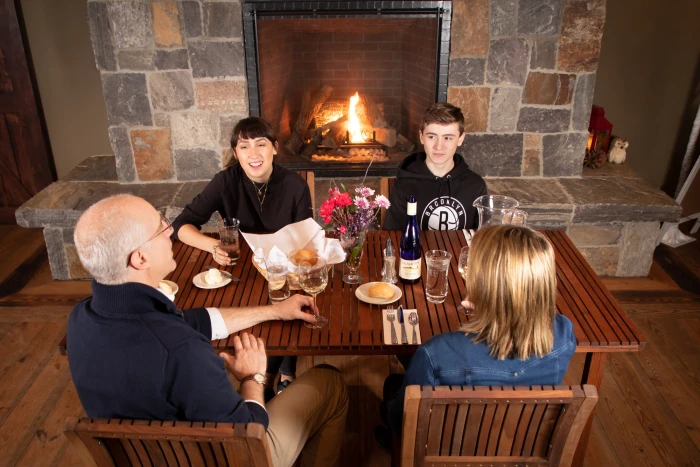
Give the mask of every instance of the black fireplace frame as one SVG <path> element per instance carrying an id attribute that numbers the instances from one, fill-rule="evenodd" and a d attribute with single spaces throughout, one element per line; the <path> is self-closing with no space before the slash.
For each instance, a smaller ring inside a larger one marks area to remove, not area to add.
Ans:
<path id="1" fill-rule="evenodd" d="M 452 11 L 452 2 L 448 0 L 434 1 L 352 1 L 338 0 L 314 2 L 304 1 L 291 1 L 247 0 L 242 4 L 243 18 L 243 31 L 248 94 L 249 112 L 251 116 L 261 116 L 260 78 L 258 56 L 257 19 L 262 16 L 270 19 L 307 18 L 355 18 L 362 17 L 375 18 L 379 16 L 390 18 L 433 18 L 438 21 L 435 78 L 436 87 L 435 94 L 437 102 L 447 102 L 448 75 Z M 305 161 L 301 157 L 279 162 L 292 170 L 313 170 L 317 176 L 352 176 L 364 174 L 367 164 L 342 164 Z M 396 165 L 392 163 L 374 163 L 370 171 L 370 175 L 379 176 L 393 176 L 396 172 Z"/>

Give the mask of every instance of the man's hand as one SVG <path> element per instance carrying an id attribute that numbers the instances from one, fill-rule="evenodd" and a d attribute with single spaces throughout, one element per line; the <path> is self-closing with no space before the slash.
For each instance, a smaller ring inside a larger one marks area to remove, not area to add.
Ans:
<path id="1" fill-rule="evenodd" d="M 272 307 L 277 314 L 276 318 L 282 320 L 291 320 L 300 319 L 312 323 L 316 322 L 315 314 L 319 311 L 314 307 L 314 303 L 312 297 L 300 294 L 296 294 Z M 311 311 L 311 313 L 302 311 L 302 307 L 307 306 Z"/>
<path id="2" fill-rule="evenodd" d="M 235 351 L 235 358 L 223 351 L 220 355 L 224 360 L 226 369 L 239 381 L 243 378 L 252 374 L 258 373 L 265 374 L 267 364 L 267 360 L 263 341 L 244 332 L 240 337 L 236 335 L 233 339 L 233 344 Z"/>

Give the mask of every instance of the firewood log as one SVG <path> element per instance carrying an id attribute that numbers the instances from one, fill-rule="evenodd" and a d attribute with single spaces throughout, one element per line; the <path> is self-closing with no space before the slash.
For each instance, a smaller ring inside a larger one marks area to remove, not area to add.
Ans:
<path id="1" fill-rule="evenodd" d="M 304 95 L 300 113 L 290 137 L 286 142 L 285 146 L 290 152 L 295 153 L 300 149 L 303 143 L 303 136 L 306 130 L 315 116 L 321 108 L 326 100 L 330 97 L 333 89 L 329 86 L 324 86 L 316 93 L 312 97 L 308 91 Z"/>
<path id="2" fill-rule="evenodd" d="M 367 125 L 377 128 L 384 128 L 389 127 L 382 112 L 371 98 L 365 94 L 359 94 L 360 100 L 356 106 L 356 110 L 360 121 Z"/>

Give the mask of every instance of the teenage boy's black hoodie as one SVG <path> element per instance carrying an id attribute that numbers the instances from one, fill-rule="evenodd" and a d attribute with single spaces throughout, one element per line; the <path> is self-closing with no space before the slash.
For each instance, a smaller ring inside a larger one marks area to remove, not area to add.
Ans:
<path id="1" fill-rule="evenodd" d="M 443 177 L 434 176 L 426 164 L 426 154 L 422 152 L 408 155 L 399 167 L 396 181 L 390 196 L 391 206 L 387 211 L 387 216 L 384 227 L 387 230 L 403 230 L 406 222 L 407 197 L 412 194 L 417 200 L 417 214 L 421 230 L 450 230 L 479 227 L 477 211 L 472 205 L 475 199 L 487 193 L 486 184 L 482 177 L 471 170 L 460 154 L 453 155 L 454 168 Z"/>

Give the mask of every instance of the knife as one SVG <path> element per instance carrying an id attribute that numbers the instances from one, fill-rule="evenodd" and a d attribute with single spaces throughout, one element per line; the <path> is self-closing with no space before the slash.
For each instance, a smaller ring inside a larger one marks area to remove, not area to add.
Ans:
<path id="1" fill-rule="evenodd" d="M 398 310 L 398 319 L 401 326 L 401 338 L 402 344 L 408 344 L 408 342 L 406 330 L 403 313 L 403 309 L 401 305 L 399 305 Z"/>

